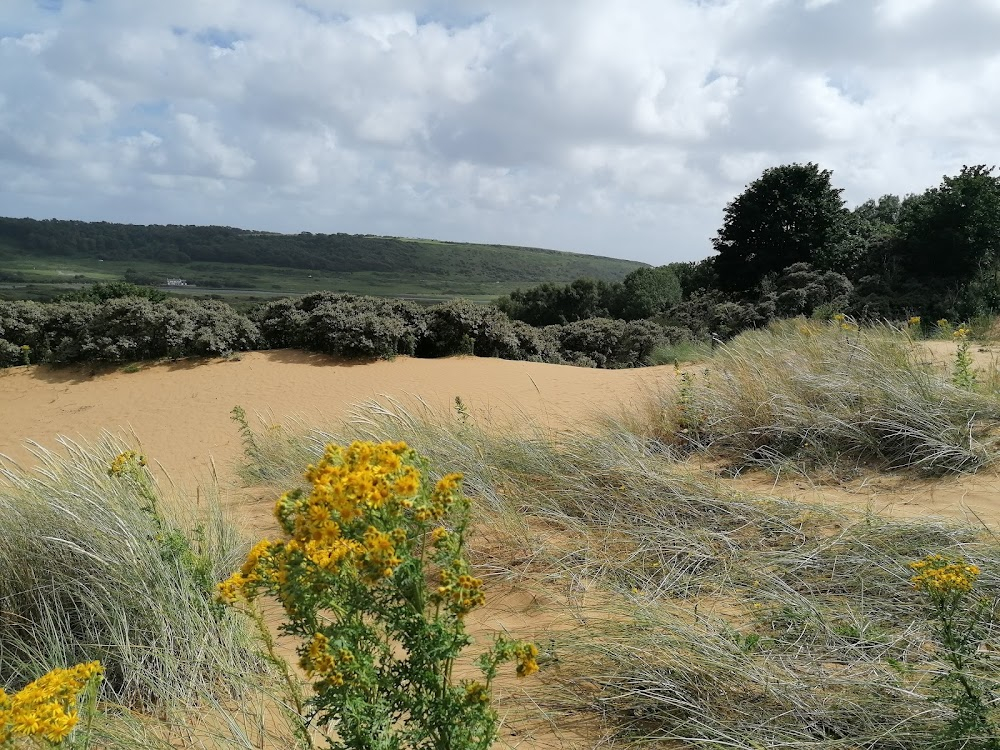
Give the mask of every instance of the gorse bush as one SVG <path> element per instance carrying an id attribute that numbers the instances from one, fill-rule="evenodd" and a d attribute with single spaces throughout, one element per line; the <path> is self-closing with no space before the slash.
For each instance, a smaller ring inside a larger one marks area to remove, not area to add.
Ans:
<path id="1" fill-rule="evenodd" d="M 168 357 L 217 356 L 258 348 L 297 348 L 341 357 L 390 359 L 396 356 L 442 357 L 462 354 L 553 363 L 565 362 L 598 367 L 631 367 L 644 365 L 656 344 L 681 338 L 679 328 L 664 330 L 648 320 L 626 321 L 597 318 L 540 329 L 510 318 L 498 308 L 460 300 L 425 308 L 406 301 L 321 292 L 294 299 L 281 300 L 263 305 L 248 318 L 222 302 L 181 299 L 157 300 L 151 297 L 109 297 L 81 295 L 86 301 L 69 301 L 48 305 L 32 302 L 0 302 L 0 366 L 24 365 L 27 350 L 29 363 L 125 362 Z"/>
<path id="2" fill-rule="evenodd" d="M 285 541 L 262 541 L 254 547 L 241 569 L 218 587 L 223 600 L 256 599 L 263 591 L 277 596 L 288 619 L 281 629 L 299 639 L 299 666 L 315 681 L 309 723 L 329 724 L 337 732 L 329 747 L 356 750 L 387 748 L 441 750 L 488 750 L 497 735 L 498 716 L 490 706 L 490 687 L 501 663 L 516 659 L 518 675 L 526 676 L 537 670 L 535 645 L 500 638 L 478 658 L 483 680 L 458 680 L 452 676 L 456 659 L 471 642 L 464 625 L 466 614 L 484 603 L 483 581 L 473 575 L 463 552 L 469 521 L 469 502 L 460 489 L 461 476 L 449 473 L 432 485 L 427 479 L 427 463 L 403 443 L 356 442 L 345 448 L 329 444 L 321 461 L 307 471 L 310 493 L 295 490 L 280 497 L 274 513 L 287 537 Z"/>
<path id="3" fill-rule="evenodd" d="M 456 354 L 466 354 L 485 357 L 497 357 L 507 359 L 521 359 L 520 343 L 514 323 L 496 307 L 477 305 L 466 300 L 457 300 L 429 308 L 427 312 L 427 334 L 419 350 L 429 356 L 446 356 Z"/>
<path id="4" fill-rule="evenodd" d="M 264 339 L 269 347 L 295 347 L 339 356 L 389 358 L 399 355 L 414 355 L 427 330 L 423 311 L 416 305 L 403 301 L 321 292 L 292 300 L 282 300 L 264 305 L 255 315 Z"/>
<path id="5" fill-rule="evenodd" d="M 605 368 L 637 367 L 645 364 L 657 345 L 665 340 L 663 329 L 652 321 L 639 320 L 627 322 L 623 320 L 603 318 L 594 318 L 551 328 L 551 332 L 559 341 L 562 356 L 569 362 Z"/>
<path id="6" fill-rule="evenodd" d="M 55 667 L 98 660 L 104 667 L 103 698 L 123 706 L 148 707 L 231 689 L 230 675 L 260 673 L 262 665 L 242 620 L 215 602 L 214 583 L 225 575 L 245 548 L 217 510 L 187 521 L 162 500 L 160 491 L 141 456 L 110 440 L 93 449 L 66 442 L 66 457 L 39 450 L 40 469 L 31 473 L 9 468 L 0 469 L 0 517 L 4 520 L 0 542 L 0 684 L 15 689 Z"/>
<path id="7" fill-rule="evenodd" d="M 15 361 L 15 349 L 30 346 L 33 362 L 64 364 L 79 362 L 120 362 L 182 356 L 221 356 L 258 347 L 261 343 L 259 331 L 253 322 L 222 302 L 179 299 L 156 301 L 143 297 L 109 298 L 101 302 L 68 302 L 46 305 L 30 302 L 0 302 L 0 364 L 10 366 L 23 363 L 23 359 Z"/>

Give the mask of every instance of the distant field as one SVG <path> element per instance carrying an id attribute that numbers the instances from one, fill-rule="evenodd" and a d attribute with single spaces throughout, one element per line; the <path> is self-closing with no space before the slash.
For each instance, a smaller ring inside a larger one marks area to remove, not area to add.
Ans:
<path id="1" fill-rule="evenodd" d="M 367 271 L 336 273 L 266 266 L 196 262 L 185 264 L 172 264 L 144 261 L 103 261 L 87 258 L 36 258 L 21 256 L 7 257 L 3 262 L 3 270 L 18 277 L 15 281 L 0 281 L 0 299 L 49 299 L 85 284 L 123 280 L 127 275 L 137 277 L 151 285 L 165 285 L 167 278 L 202 279 L 215 283 L 165 288 L 174 293 L 197 295 L 247 296 L 265 298 L 303 294 L 320 290 L 390 297 L 409 297 L 434 301 L 462 297 L 486 302 L 526 284 L 506 282 L 465 281 L 458 279 L 438 279 Z"/>
<path id="2" fill-rule="evenodd" d="M 187 294 L 216 294 L 267 298 L 321 291 L 435 300 L 463 297 L 483 301 L 543 282 L 565 283 L 581 277 L 617 281 L 644 264 L 633 261 L 534 248 L 364 235 L 282 235 L 219 227 L 141 226 L 113 224 L 0 218 L 0 298 L 48 299 L 81 284 L 122 280 L 161 287 L 170 278 L 186 279 L 192 287 L 170 289 Z"/>

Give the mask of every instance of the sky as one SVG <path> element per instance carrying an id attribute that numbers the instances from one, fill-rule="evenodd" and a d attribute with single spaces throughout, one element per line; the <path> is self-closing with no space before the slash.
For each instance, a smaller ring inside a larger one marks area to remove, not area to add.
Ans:
<path id="1" fill-rule="evenodd" d="M 968 164 L 994 163 L 1000 147 L 1000 0 L 261 0 L 0 0 L 0 215 L 165 224 L 214 224 L 283 232 L 348 232 L 547 247 L 659 263 L 707 258 L 726 205 L 767 167 L 812 161 L 831 171 L 849 206 L 888 193 L 920 192 Z"/>

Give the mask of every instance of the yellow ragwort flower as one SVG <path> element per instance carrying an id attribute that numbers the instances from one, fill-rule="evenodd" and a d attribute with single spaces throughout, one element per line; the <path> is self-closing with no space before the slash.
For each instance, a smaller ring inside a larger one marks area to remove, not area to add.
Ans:
<path id="1" fill-rule="evenodd" d="M 916 573 L 911 579 L 911 583 L 916 590 L 935 596 L 948 596 L 969 593 L 981 571 L 978 567 L 961 560 L 947 558 L 937 553 L 926 557 L 922 560 L 910 563 L 909 567 Z"/>

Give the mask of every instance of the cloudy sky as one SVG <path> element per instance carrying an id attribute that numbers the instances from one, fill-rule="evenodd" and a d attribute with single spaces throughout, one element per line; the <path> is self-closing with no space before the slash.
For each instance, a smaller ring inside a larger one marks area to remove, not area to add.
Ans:
<path id="1" fill-rule="evenodd" d="M 851 205 L 870 197 L 923 190 L 963 166 L 1000 160 L 1000 0 L 332 0 L 0 0 L 0 215 L 153 223 L 207 223 L 281 231 L 369 233 L 544 246 L 662 263 L 706 257 L 726 203 L 767 166 L 813 160 L 830 169 Z"/>

